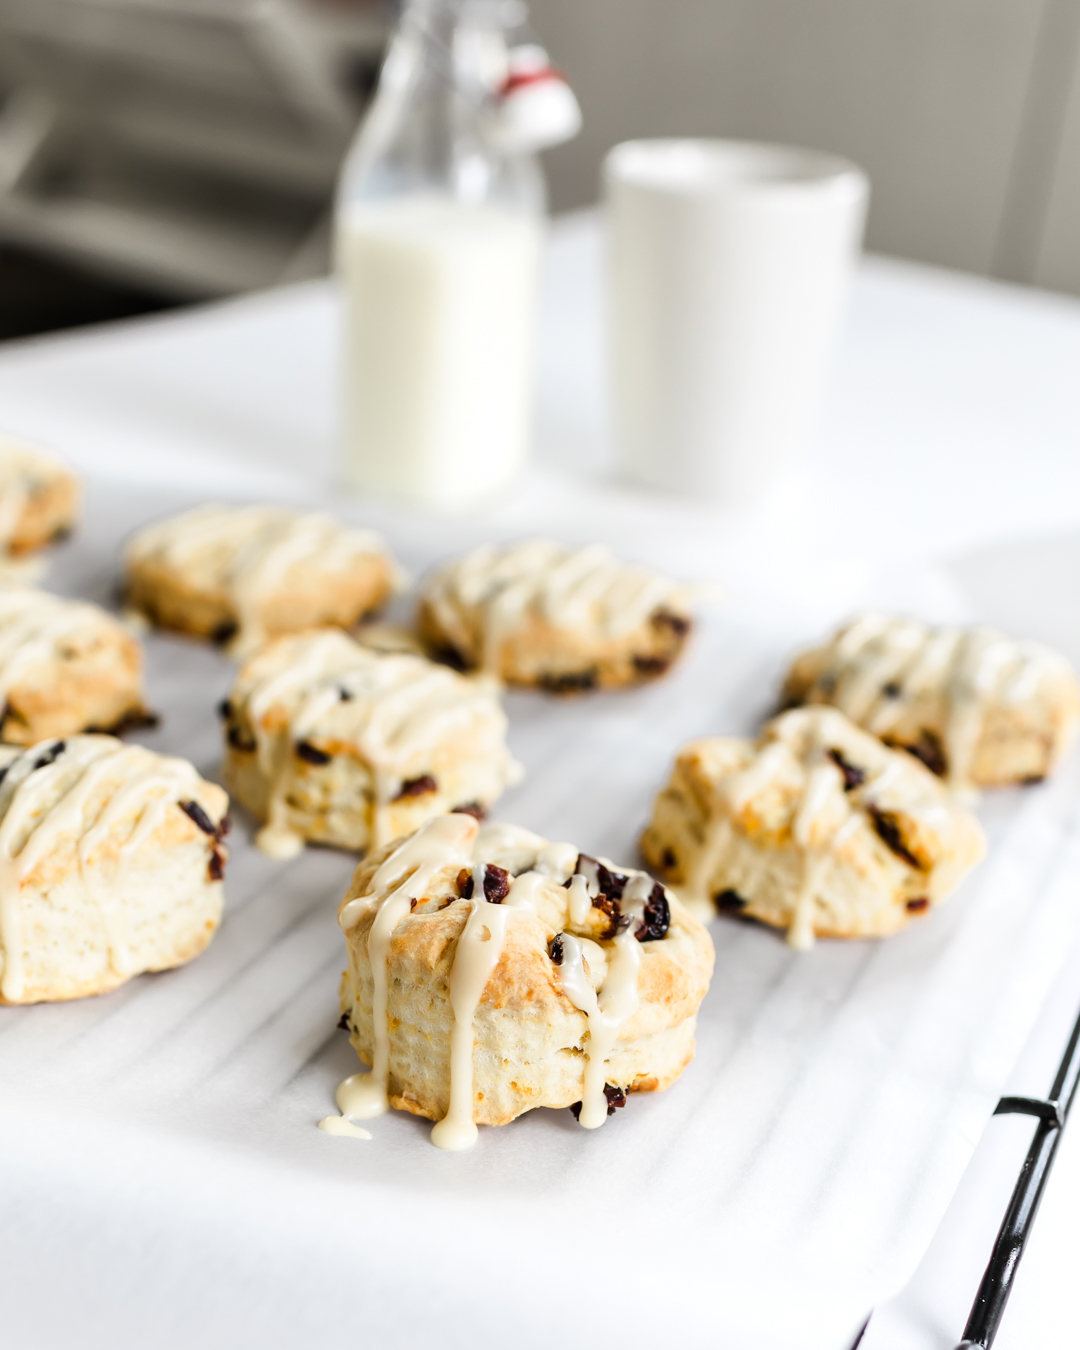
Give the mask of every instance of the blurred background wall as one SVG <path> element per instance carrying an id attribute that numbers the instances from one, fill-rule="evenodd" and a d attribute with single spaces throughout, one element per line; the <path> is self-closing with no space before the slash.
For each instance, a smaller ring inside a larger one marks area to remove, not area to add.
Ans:
<path id="1" fill-rule="evenodd" d="M 632 136 L 709 134 L 793 142 L 847 154 L 868 169 L 873 186 L 868 245 L 878 251 L 1080 293 L 1080 0 L 531 0 L 533 19 L 573 81 L 585 110 L 585 134 L 551 155 L 551 171 L 557 207 L 583 204 L 595 198 L 599 160 L 610 145 Z"/>
<path id="2" fill-rule="evenodd" d="M 337 165 L 372 85 L 393 11 L 383 0 L 0 0 L 0 298 L 0 335 L 32 330 L 17 310 L 40 312 L 52 278 L 68 306 L 81 295 L 72 323 L 319 274 L 327 266 L 328 208 Z M 640 135 L 709 134 L 788 141 L 844 153 L 868 168 L 873 184 L 869 247 L 900 256 L 1080 293 L 1080 0 L 531 0 L 532 21 L 579 93 L 586 117 L 583 136 L 547 157 L 554 206 L 561 211 L 595 201 L 601 157 L 616 141 Z"/>

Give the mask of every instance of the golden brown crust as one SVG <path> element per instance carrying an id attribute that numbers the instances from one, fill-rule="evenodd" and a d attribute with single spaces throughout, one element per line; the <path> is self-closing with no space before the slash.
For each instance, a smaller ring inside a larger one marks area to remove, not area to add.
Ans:
<path id="1" fill-rule="evenodd" d="M 575 548 L 549 540 L 532 540 L 503 547 L 482 547 L 438 569 L 426 581 L 418 612 L 418 631 L 433 656 L 461 669 L 481 669 L 507 683 L 563 694 L 640 684 L 663 675 L 680 656 L 693 622 L 688 589 L 648 569 L 620 562 L 601 546 Z"/>
<path id="2" fill-rule="evenodd" d="M 63 743 L 50 741 L 24 752 L 3 751 L 4 780 L 0 788 L 0 847 L 6 857 L 0 883 L 0 1002 L 16 1004 L 66 1000 L 109 992 L 139 973 L 169 969 L 190 960 L 208 945 L 221 918 L 227 799 L 222 789 L 199 778 L 190 765 L 100 736 L 76 736 Z M 72 832 L 70 818 L 52 811 L 75 796 L 81 800 L 81 829 Z"/>
<path id="3" fill-rule="evenodd" d="M 267 639 L 312 627 L 350 628 L 379 610 L 392 592 L 394 579 L 391 561 L 372 554 L 348 574 L 321 574 L 316 567 L 287 576 L 280 590 L 269 597 L 261 609 L 263 627 Z M 156 626 L 226 643 L 236 632 L 239 614 L 225 588 L 200 586 L 181 573 L 148 560 L 132 564 L 127 575 L 126 600 L 130 607 L 144 614 Z"/>
<path id="4" fill-rule="evenodd" d="M 770 725 L 758 744 L 739 738 L 709 737 L 689 744 L 679 753 L 669 782 L 660 793 L 640 847 L 647 863 L 699 912 L 707 913 L 714 902 L 722 910 L 790 930 L 805 886 L 812 933 L 822 937 L 882 937 L 897 931 L 944 899 L 986 851 L 979 824 L 915 758 L 887 748 L 833 710 L 806 710 L 784 714 Z M 799 825 L 813 771 L 827 791 L 809 824 Z"/>
<path id="5" fill-rule="evenodd" d="M 892 746 L 910 751 L 937 774 L 950 776 L 956 786 L 990 787 L 1038 781 L 1052 773 L 1072 744 L 1080 722 L 1080 682 L 1064 658 L 1035 643 L 1017 643 L 989 629 L 935 630 L 911 621 L 870 614 L 850 622 L 823 644 L 797 655 L 784 681 L 783 700 L 787 706 L 833 705 Z M 963 751 L 966 761 L 958 775 L 950 761 L 957 719 L 965 716 L 962 698 L 966 697 L 976 719 L 973 741 Z M 953 643 L 948 657 L 919 679 L 918 663 L 933 643 Z M 860 680 L 868 669 L 880 672 L 868 695 Z M 985 685 L 977 698 L 967 692 L 970 685 Z M 896 645 L 895 657 L 890 657 L 889 640 Z M 982 674 L 976 658 L 982 650 Z"/>
<path id="6" fill-rule="evenodd" d="M 225 775 L 230 791 L 262 823 L 270 821 L 278 846 L 295 847 L 297 837 L 360 850 L 409 833 L 433 816 L 463 808 L 482 815 L 520 771 L 506 749 L 506 719 L 493 684 L 467 679 L 417 655 L 372 652 L 341 632 L 320 631 L 284 636 L 268 644 L 240 669 L 225 706 Z M 260 836 L 263 846 L 275 847 L 274 840 Z M 304 711 L 318 705 L 317 715 Z"/>
<path id="7" fill-rule="evenodd" d="M 227 507 L 210 504 L 143 528 L 132 537 L 125 551 L 127 603 L 160 626 L 225 643 L 237 654 L 248 655 L 273 636 L 313 627 L 350 627 L 378 609 L 392 592 L 397 579 L 397 568 L 377 535 L 347 527 L 331 516 L 279 506 Z"/>
<path id="8" fill-rule="evenodd" d="M 76 523 L 80 505 L 81 491 L 78 480 L 55 458 L 34 448 L 0 440 L 0 517 L 4 518 L 3 550 L 10 556 L 19 557 L 38 550 L 68 533 Z M 5 498 L 12 494 L 10 507 Z"/>
<path id="9" fill-rule="evenodd" d="M 567 1107 L 581 1100 L 589 1021 L 568 998 L 551 955 L 552 938 L 569 930 L 567 888 L 554 875 L 535 884 L 534 909 L 514 909 L 502 950 L 484 989 L 474 1018 L 473 1111 L 477 1124 L 502 1125 L 535 1106 Z M 458 865 L 451 862 L 432 875 L 416 905 L 395 927 L 390 943 L 387 969 L 390 1058 L 389 1094 L 393 1106 L 433 1120 L 443 1119 L 449 1106 L 450 1034 L 454 1020 L 449 1000 L 450 975 L 472 904 L 458 895 Z M 637 1009 L 622 1027 L 607 1066 L 607 1080 L 633 1092 L 660 1091 L 676 1080 L 693 1055 L 696 1012 L 707 989 L 713 966 L 712 944 L 704 927 L 673 900 L 669 927 L 663 939 L 641 942 Z M 341 1005 L 350 1022 L 352 1042 L 363 1062 L 371 1064 L 374 1047 L 372 1014 L 373 982 L 367 942 L 378 909 L 375 903 L 367 905 L 346 932 L 349 967 L 342 979 Z M 402 844 L 399 840 L 380 849 L 359 865 L 342 907 L 370 894 L 378 868 Z M 477 858 L 501 857 L 497 842 L 476 844 Z M 608 920 L 595 907 L 596 929 L 600 932 Z M 513 827 L 490 827 L 490 835 L 509 832 Z M 610 956 L 612 941 L 598 944 Z"/>
<path id="10" fill-rule="evenodd" d="M 109 730 L 118 725 L 136 725 L 149 719 L 143 695 L 143 662 L 141 646 L 124 625 L 95 606 L 24 588 L 7 587 L 0 594 L 0 636 L 5 654 L 0 661 L 0 738 L 10 744 L 31 745 L 50 737 L 63 737 L 87 730 Z"/>
<path id="11" fill-rule="evenodd" d="M 595 689 L 611 689 L 636 686 L 661 677 L 678 661 L 693 626 L 689 615 L 661 608 L 629 631 L 612 638 L 588 629 L 565 629 L 532 615 L 505 640 L 500 649 L 499 662 L 493 673 L 506 684 L 534 688 L 561 695 L 571 695 Z M 461 669 L 480 669 L 482 638 L 475 620 L 470 626 L 472 641 L 464 647 L 444 630 L 431 606 L 422 600 L 418 612 L 418 632 L 428 651 L 436 658 Z"/>
<path id="12" fill-rule="evenodd" d="M 33 552 L 66 536 L 75 526 L 79 512 L 81 494 L 78 480 L 71 475 L 65 474 L 42 486 L 27 500 L 8 545 L 9 552 L 14 556 L 21 556 Z"/>

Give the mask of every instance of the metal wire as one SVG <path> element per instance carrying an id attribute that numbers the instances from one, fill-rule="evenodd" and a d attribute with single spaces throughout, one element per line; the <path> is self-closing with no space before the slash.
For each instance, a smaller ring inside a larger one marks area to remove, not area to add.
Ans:
<path id="1" fill-rule="evenodd" d="M 1078 1017 L 1049 1095 L 1046 1100 L 1018 1097 L 1002 1097 L 994 1114 L 1028 1114 L 1039 1121 L 963 1333 L 964 1338 L 957 1350 L 988 1350 L 992 1345 L 1013 1286 L 1014 1279 L 1046 1185 L 1065 1123 L 1072 1107 L 1080 1077 L 1080 1021 Z"/>

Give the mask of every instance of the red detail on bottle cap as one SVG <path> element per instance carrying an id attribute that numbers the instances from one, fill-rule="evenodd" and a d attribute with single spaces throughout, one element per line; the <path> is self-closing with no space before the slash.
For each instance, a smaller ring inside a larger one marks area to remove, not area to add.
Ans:
<path id="1" fill-rule="evenodd" d="M 566 78 L 562 73 L 551 66 L 535 70 L 512 72 L 508 75 L 499 90 L 500 97 L 505 98 L 519 89 L 533 84 L 552 80 L 567 83 Z"/>

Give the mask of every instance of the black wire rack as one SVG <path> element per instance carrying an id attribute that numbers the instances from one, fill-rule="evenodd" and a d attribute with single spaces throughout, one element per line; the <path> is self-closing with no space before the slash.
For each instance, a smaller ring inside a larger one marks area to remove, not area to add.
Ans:
<path id="1" fill-rule="evenodd" d="M 1054 1161 L 1063 1130 L 1070 1113 L 1080 1080 L 1080 1020 L 1078 1016 L 1047 1099 L 1007 1096 L 999 1100 L 994 1115 L 1023 1114 L 1032 1116 L 1038 1122 L 972 1307 L 957 1350 L 988 1350 L 993 1345 Z M 869 1317 L 850 1350 L 857 1350 L 871 1321 Z"/>

